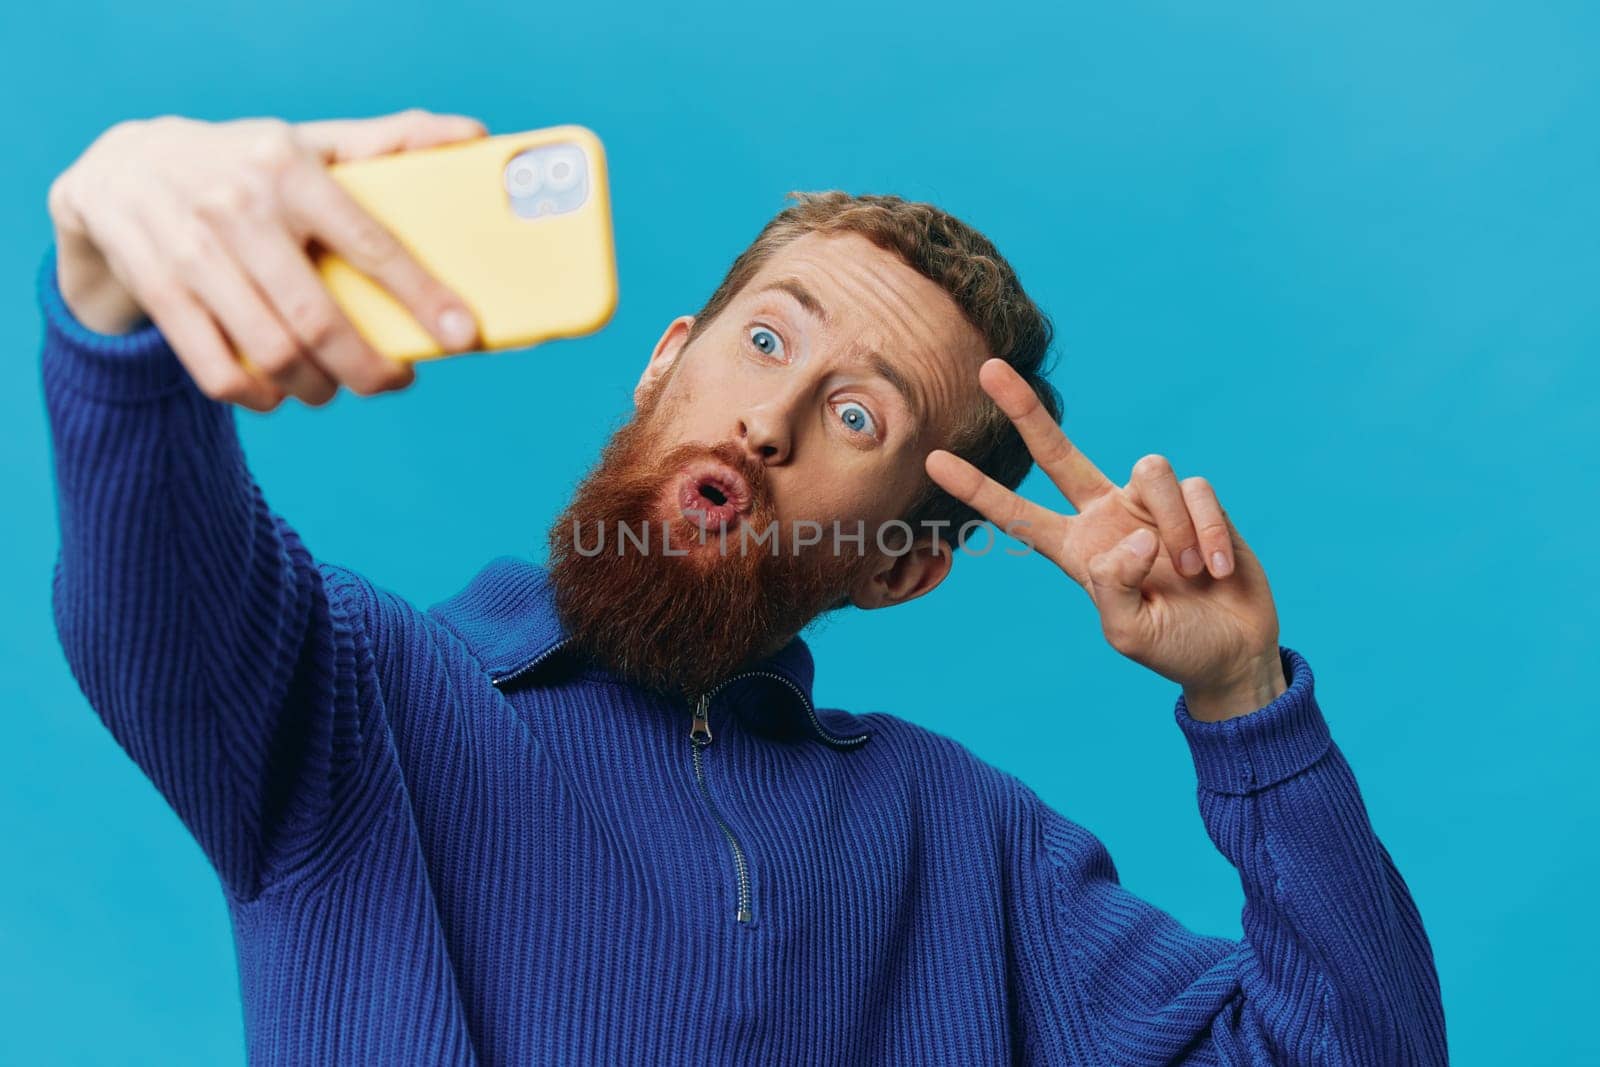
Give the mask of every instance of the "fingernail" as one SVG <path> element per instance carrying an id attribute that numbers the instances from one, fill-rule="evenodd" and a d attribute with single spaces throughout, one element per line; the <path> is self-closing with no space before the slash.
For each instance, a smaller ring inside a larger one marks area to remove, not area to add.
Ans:
<path id="1" fill-rule="evenodd" d="M 1217 549 L 1212 556 L 1212 565 L 1214 573 L 1219 577 L 1223 577 L 1230 573 L 1231 569 L 1225 554 Z"/>
<path id="2" fill-rule="evenodd" d="M 452 308 L 441 313 L 439 320 L 439 329 L 444 340 L 453 347 L 465 347 L 473 342 L 476 332 L 472 317 L 460 309 Z"/>
<path id="3" fill-rule="evenodd" d="M 1154 534 L 1147 528 L 1140 528 L 1130 535 L 1127 543 L 1130 549 L 1138 556 L 1142 556 L 1150 552 L 1154 545 Z"/>
<path id="4" fill-rule="evenodd" d="M 1184 550 L 1180 558 L 1180 568 L 1185 575 L 1193 576 L 1203 569 L 1203 561 L 1197 549 L 1191 547 Z"/>

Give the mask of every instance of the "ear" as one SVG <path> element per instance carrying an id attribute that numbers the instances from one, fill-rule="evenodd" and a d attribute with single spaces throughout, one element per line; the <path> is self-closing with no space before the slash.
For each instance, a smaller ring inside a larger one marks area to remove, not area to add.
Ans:
<path id="1" fill-rule="evenodd" d="M 634 395 L 636 406 L 641 405 L 644 398 L 675 362 L 684 348 L 695 320 L 693 316 L 679 316 L 672 321 L 658 340 L 649 360 L 635 388 Z"/>
<path id="2" fill-rule="evenodd" d="M 933 590 L 945 579 L 954 563 L 950 545 L 936 538 L 917 540 L 908 551 L 897 556 L 885 556 L 882 566 L 858 580 L 850 592 L 850 602 L 858 608 L 873 609 L 908 602 Z"/>

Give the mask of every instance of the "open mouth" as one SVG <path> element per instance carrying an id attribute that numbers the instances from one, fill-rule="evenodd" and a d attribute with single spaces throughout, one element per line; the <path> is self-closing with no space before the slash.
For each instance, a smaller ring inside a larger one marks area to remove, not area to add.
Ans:
<path id="1" fill-rule="evenodd" d="M 692 462 L 680 472 L 677 483 L 677 499 L 682 513 L 706 532 L 719 532 L 734 528 L 750 510 L 751 496 L 748 483 L 733 467 L 715 460 Z"/>

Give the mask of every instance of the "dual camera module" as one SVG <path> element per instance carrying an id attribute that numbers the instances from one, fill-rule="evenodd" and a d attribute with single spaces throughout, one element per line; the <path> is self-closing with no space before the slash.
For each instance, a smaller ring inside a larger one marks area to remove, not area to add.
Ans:
<path id="1" fill-rule="evenodd" d="M 589 193 L 589 174 L 586 156 L 580 146 L 572 143 L 557 143 L 524 150 L 509 160 L 504 171 L 504 182 L 512 210 L 519 217 L 531 219 L 573 211 L 584 203 Z"/>

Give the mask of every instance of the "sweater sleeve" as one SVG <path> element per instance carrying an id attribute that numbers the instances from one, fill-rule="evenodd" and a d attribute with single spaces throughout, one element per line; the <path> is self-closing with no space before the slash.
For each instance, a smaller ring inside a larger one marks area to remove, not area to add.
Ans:
<path id="1" fill-rule="evenodd" d="M 355 687 L 357 610 L 348 610 L 290 526 L 270 509 L 245 465 L 231 407 L 201 394 L 153 323 L 117 337 L 95 333 L 78 322 L 60 297 L 52 248 L 41 268 L 37 286 L 45 326 L 41 371 L 52 445 L 60 542 L 51 584 L 55 625 L 73 675 L 108 730 L 159 790 L 204 850 L 229 895 L 248 900 L 310 855 L 329 815 L 334 777 L 359 744 Z"/>
<path id="2" fill-rule="evenodd" d="M 1439 984 L 1427 938 L 1408 889 L 1372 827 L 1349 766 L 1331 738 L 1315 697 L 1312 672 L 1304 656 L 1280 644 L 1288 689 L 1273 702 L 1246 716 L 1215 723 L 1194 720 L 1180 695 L 1175 711 L 1197 767 L 1199 804 L 1210 838 L 1238 871 L 1245 897 L 1241 941 L 1192 934 L 1169 915 L 1123 889 L 1105 848 L 1096 838 L 1027 793 L 1023 807 L 1028 816 L 1018 875 L 1028 886 L 1024 949 L 1035 1011 L 1028 1036 L 1044 1060 L 1117 1064 L 1226 1063 L 1405 1065 L 1447 1062 Z"/>

